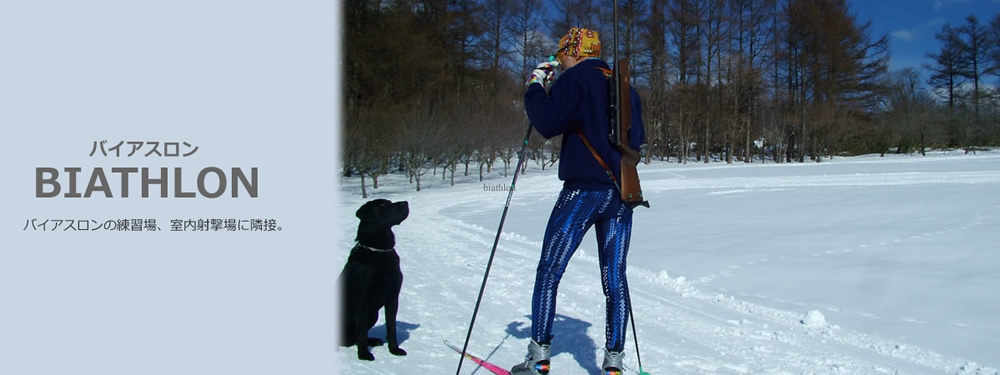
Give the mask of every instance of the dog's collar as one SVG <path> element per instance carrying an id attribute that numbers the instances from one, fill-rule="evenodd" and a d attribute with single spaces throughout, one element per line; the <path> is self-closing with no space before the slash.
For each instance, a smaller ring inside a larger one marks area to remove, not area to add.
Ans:
<path id="1" fill-rule="evenodd" d="M 392 252 L 396 250 L 393 248 L 386 249 L 376 248 L 364 245 L 359 242 L 357 242 L 356 246 L 359 247 L 375 252 Z"/>

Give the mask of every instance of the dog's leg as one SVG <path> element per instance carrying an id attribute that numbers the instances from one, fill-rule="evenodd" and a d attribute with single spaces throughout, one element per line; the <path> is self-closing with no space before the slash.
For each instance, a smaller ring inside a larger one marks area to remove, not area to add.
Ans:
<path id="1" fill-rule="evenodd" d="M 355 344 L 357 347 L 357 351 L 358 359 L 362 360 L 373 361 L 374 357 L 369 348 L 368 327 L 362 323 L 366 321 L 363 312 L 355 316 L 355 323 L 354 330 Z"/>
<path id="2" fill-rule="evenodd" d="M 371 312 L 367 317 L 367 322 L 366 326 L 369 327 L 369 331 L 373 327 L 374 327 L 378 320 L 378 310 L 376 309 Z M 378 338 L 368 337 L 368 345 L 371 347 L 376 347 L 384 345 L 384 341 Z"/>
<path id="3" fill-rule="evenodd" d="M 391 354 L 398 356 L 403 356 L 407 355 L 406 351 L 399 347 L 399 343 L 397 337 L 397 331 L 396 318 L 398 310 L 398 297 L 389 302 L 385 307 L 388 348 Z"/>

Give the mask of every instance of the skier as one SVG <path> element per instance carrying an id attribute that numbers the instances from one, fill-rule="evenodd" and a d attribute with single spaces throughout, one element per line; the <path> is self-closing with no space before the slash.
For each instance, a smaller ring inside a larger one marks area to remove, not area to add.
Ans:
<path id="1" fill-rule="evenodd" d="M 540 63 L 529 78 L 524 99 L 526 111 L 535 129 L 546 139 L 563 135 L 558 176 L 564 183 L 548 221 L 535 278 L 531 308 L 532 336 L 526 360 L 512 368 L 511 375 L 527 375 L 548 374 L 550 367 L 551 343 L 558 285 L 569 260 L 591 226 L 596 226 L 603 289 L 606 299 L 606 344 L 602 367 L 606 375 L 621 374 L 629 307 L 626 277 L 626 258 L 631 233 L 632 207 L 622 201 L 616 182 L 621 179 L 620 168 L 622 153 L 609 142 L 609 82 L 611 70 L 601 58 L 601 45 L 597 31 L 573 27 L 560 39 L 555 62 Z M 632 149 L 639 150 L 645 138 L 638 94 L 630 87 L 631 103 L 632 123 L 629 140 Z M 562 70 L 558 78 L 551 82 L 554 66 Z"/>

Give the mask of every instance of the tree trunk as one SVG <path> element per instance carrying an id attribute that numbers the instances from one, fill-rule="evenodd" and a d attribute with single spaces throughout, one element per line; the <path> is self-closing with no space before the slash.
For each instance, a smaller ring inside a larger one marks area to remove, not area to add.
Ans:
<path id="1" fill-rule="evenodd" d="M 361 182 L 362 198 L 367 199 L 368 195 L 366 189 L 366 185 L 365 174 L 366 173 L 362 172 L 360 173 L 361 177 Z"/>

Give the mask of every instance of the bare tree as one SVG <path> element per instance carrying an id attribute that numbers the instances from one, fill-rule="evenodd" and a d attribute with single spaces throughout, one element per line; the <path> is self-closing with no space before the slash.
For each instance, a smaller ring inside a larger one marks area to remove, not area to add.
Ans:
<path id="1" fill-rule="evenodd" d="M 923 156 L 925 154 L 928 134 L 927 122 L 933 103 L 931 98 L 921 86 L 919 74 L 915 68 L 908 68 L 886 75 L 883 85 L 886 89 L 882 98 L 882 111 L 876 118 L 874 141 L 882 155 L 893 147 L 896 153 L 909 153 L 916 147 Z"/>
<path id="2" fill-rule="evenodd" d="M 948 130 L 952 135 L 949 144 L 954 146 L 961 142 L 963 137 L 956 130 L 958 126 L 954 122 L 957 104 L 960 98 L 958 90 L 964 80 L 962 72 L 966 70 L 966 62 L 962 57 L 963 43 L 959 35 L 959 30 L 946 23 L 940 31 L 934 35 L 943 44 L 939 53 L 928 53 L 927 57 L 933 61 L 923 65 L 931 74 L 928 83 L 935 94 L 946 100 L 949 120 Z"/>
<path id="3" fill-rule="evenodd" d="M 520 57 L 520 63 L 519 70 L 514 71 L 517 77 L 526 77 L 536 64 L 542 60 L 555 49 L 554 43 L 548 42 L 545 34 L 541 29 L 546 13 L 542 0 L 512 0 L 513 9 L 511 21 L 508 26 L 511 34 L 515 37 L 512 44 L 512 53 L 514 57 Z"/>
<path id="4" fill-rule="evenodd" d="M 642 95 L 644 107 L 644 123 L 647 139 L 647 150 L 644 161 L 648 164 L 654 155 L 669 157 L 670 145 L 668 100 L 670 87 L 668 77 L 669 64 L 668 60 L 667 23 L 667 0 L 652 0 L 650 6 L 651 11 L 648 17 L 642 22 L 639 42 L 640 50 L 646 51 L 644 59 L 648 63 L 643 67 L 647 72 L 647 86 Z"/>
<path id="5" fill-rule="evenodd" d="M 972 143 L 982 140 L 977 139 L 980 133 L 979 129 L 982 125 L 980 110 L 984 76 L 990 71 L 989 38 L 989 31 L 987 27 L 979 22 L 975 15 L 969 15 L 966 19 L 966 24 L 959 28 L 959 35 L 963 40 L 960 58 L 964 61 L 963 68 L 959 71 L 961 75 L 973 84 L 971 95 L 973 110 L 972 122 L 967 124 L 967 135 Z M 968 146 L 976 146 L 975 143 Z"/>

